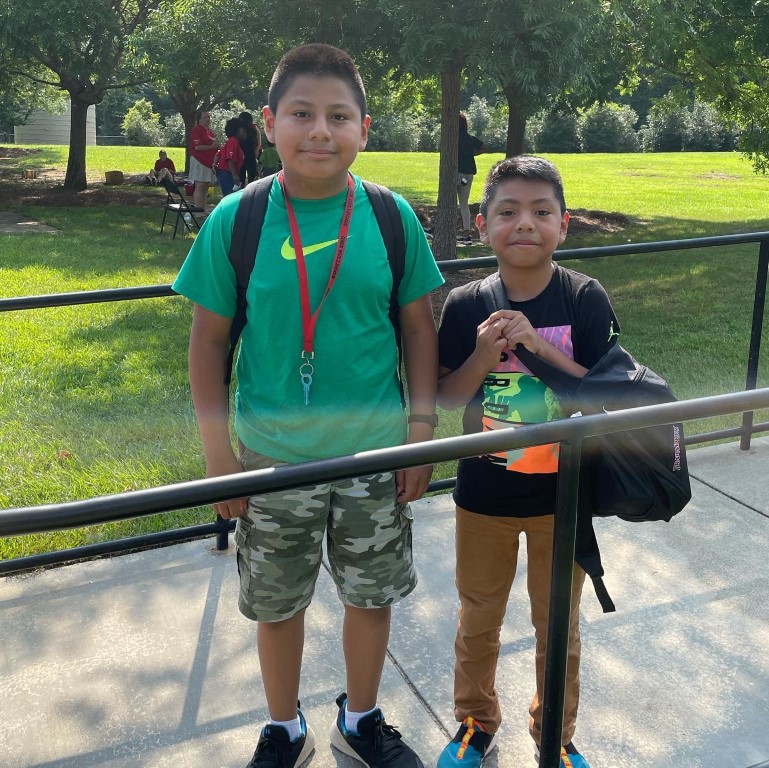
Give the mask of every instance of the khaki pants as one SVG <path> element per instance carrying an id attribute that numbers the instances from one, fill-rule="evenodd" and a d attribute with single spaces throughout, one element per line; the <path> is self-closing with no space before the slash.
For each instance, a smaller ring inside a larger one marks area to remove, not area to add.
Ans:
<path id="1" fill-rule="evenodd" d="M 456 545 L 457 564 L 456 581 L 460 599 L 459 622 L 455 643 L 456 662 L 454 691 L 455 717 L 460 723 L 466 716 L 473 716 L 493 734 L 498 730 L 501 722 L 501 712 L 495 685 L 496 671 L 500 648 L 500 633 L 510 591 L 516 572 L 520 533 L 525 533 L 528 558 L 528 590 L 536 642 L 536 691 L 530 707 L 530 732 L 535 742 L 540 743 L 543 706 L 544 675 L 551 580 L 554 515 L 526 518 L 496 517 L 473 513 L 457 506 Z M 571 742 L 575 730 L 579 696 L 579 666 L 581 647 L 579 627 L 579 605 L 585 573 L 576 563 L 574 567 L 562 743 Z"/>

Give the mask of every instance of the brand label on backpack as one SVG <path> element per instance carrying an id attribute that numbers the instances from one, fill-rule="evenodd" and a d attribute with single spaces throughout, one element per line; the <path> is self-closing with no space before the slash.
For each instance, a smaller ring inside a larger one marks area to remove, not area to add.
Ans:
<path id="1" fill-rule="evenodd" d="M 676 423 L 673 426 L 674 452 L 674 456 L 673 471 L 681 471 L 681 432 L 680 428 Z"/>

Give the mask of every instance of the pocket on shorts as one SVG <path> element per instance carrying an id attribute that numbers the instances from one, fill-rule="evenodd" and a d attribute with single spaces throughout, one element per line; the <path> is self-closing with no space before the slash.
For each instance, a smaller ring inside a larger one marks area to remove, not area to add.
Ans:
<path id="1" fill-rule="evenodd" d="M 239 548 L 236 554 L 237 570 L 238 570 L 241 593 L 246 594 L 250 591 L 252 575 L 251 574 L 251 570 L 247 559 Z"/>
<path id="2" fill-rule="evenodd" d="M 282 462 L 252 450 L 246 446 L 238 439 L 238 459 L 244 471 L 251 471 L 285 465 L 288 462 Z"/>

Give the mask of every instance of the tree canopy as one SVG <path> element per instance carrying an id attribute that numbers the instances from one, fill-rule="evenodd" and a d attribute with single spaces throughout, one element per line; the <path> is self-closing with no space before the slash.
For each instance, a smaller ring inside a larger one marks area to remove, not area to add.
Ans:
<path id="1" fill-rule="evenodd" d="M 137 50 L 155 85 L 167 92 L 184 120 L 186 140 L 194 123 L 195 113 L 242 98 L 256 87 L 266 87 L 277 57 L 276 44 L 270 42 L 265 27 L 266 18 L 254 10 L 254 5 L 236 0 L 174 0 L 150 12 L 146 25 L 134 38 Z"/>
<path id="2" fill-rule="evenodd" d="M 53 0 L 38 0 L 34 4 L 24 0 L 3 0 L 0 10 L 0 27 L 3 39 L 18 66 L 11 74 L 66 91 L 69 95 L 72 110 L 69 155 L 64 187 L 77 190 L 85 188 L 86 121 L 88 107 L 100 103 L 108 89 L 124 87 L 142 80 L 127 47 L 132 35 L 144 24 L 151 10 L 157 6 L 160 0 L 67 0 L 66 4 Z"/>

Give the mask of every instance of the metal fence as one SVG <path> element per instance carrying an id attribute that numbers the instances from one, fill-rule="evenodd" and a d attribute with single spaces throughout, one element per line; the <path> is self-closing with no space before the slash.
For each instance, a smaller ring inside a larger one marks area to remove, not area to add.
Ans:
<path id="1" fill-rule="evenodd" d="M 249 472 L 220 478 L 201 480 L 82 501 L 0 511 L 0 536 L 14 536 L 113 521 L 232 498 L 350 477 L 538 445 L 561 443 L 554 539 L 553 569 L 544 694 L 540 768 L 559 767 L 567 658 L 572 568 L 576 538 L 580 459 L 583 441 L 588 437 L 639 428 L 769 407 L 769 388 L 757 390 L 644 407 L 532 425 L 513 430 L 502 430 L 395 447 L 349 456 Z"/>
<path id="2" fill-rule="evenodd" d="M 729 394 L 534 425 L 520 428 L 444 439 L 308 463 L 184 483 L 87 500 L 25 508 L 0 510 L 0 536 L 15 536 L 103 523 L 207 504 L 223 499 L 359 475 L 556 442 L 561 444 L 554 549 L 554 571 L 548 639 L 540 768 L 557 768 L 560 761 L 560 735 L 562 726 L 572 565 L 575 546 L 580 455 L 585 437 L 656 425 L 740 412 L 744 417 L 740 428 L 699 434 L 687 439 L 687 443 L 700 442 L 740 435 L 741 448 L 748 449 L 752 434 L 769 430 L 769 423 L 753 424 L 753 410 L 769 407 L 769 388 L 756 390 L 769 263 L 769 232 L 649 243 L 565 250 L 555 254 L 558 261 L 751 243 L 759 246 L 745 392 Z M 0 574 L 76 559 L 218 533 L 220 546 L 225 546 L 229 525 L 220 519 L 211 524 L 0 563 Z M 174 295 L 169 285 L 106 290 L 0 300 L 0 312 L 5 311 L 168 296 Z M 442 271 L 496 266 L 494 257 L 441 262 Z M 430 485 L 432 490 L 451 486 L 451 480 Z"/>
<path id="3" fill-rule="evenodd" d="M 758 262 L 754 289 L 752 323 L 746 367 L 746 392 L 757 388 L 769 260 L 769 231 L 732 235 L 562 250 L 555 253 L 554 258 L 560 261 L 704 248 L 730 246 L 754 243 L 759 245 Z M 14 572 L 66 562 L 177 542 L 204 536 L 216 535 L 218 549 L 227 549 L 228 535 L 234 525 L 218 518 L 211 523 L 106 542 L 0 562 L 0 576 Z M 0 299 L 0 312 L 176 296 L 169 284 L 128 288 L 110 289 Z M 769 422 L 755 423 L 751 409 L 743 413 L 741 427 L 707 432 L 686 436 L 687 445 L 734 437 L 740 437 L 740 448 L 748 450 L 752 434 L 769 431 Z M 438 262 L 442 273 L 478 268 L 496 268 L 495 256 Z M 430 491 L 448 490 L 454 486 L 454 478 L 430 483 Z M 108 499 L 102 506 L 106 514 L 110 503 Z M 58 508 L 66 505 L 51 505 Z M 164 512 L 167 508 L 154 511 Z"/>

